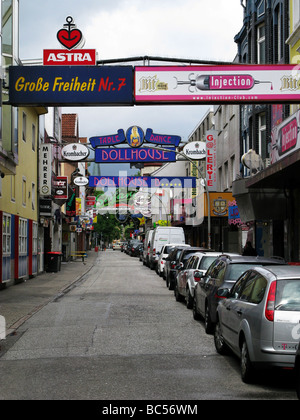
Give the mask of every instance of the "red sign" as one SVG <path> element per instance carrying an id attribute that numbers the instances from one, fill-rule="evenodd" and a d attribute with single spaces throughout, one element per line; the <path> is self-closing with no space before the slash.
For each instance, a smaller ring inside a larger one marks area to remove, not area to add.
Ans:
<path id="1" fill-rule="evenodd" d="M 43 65 L 86 65 L 96 65 L 96 50 L 92 49 L 87 49 L 73 50 L 71 51 L 55 49 L 49 50 L 48 49 L 43 51 Z"/>
<path id="2" fill-rule="evenodd" d="M 54 199 L 61 199 L 65 200 L 68 199 L 68 177 L 62 176 L 58 176 L 60 177 L 55 177 L 53 180 L 54 189 L 55 189 L 54 195 Z"/>

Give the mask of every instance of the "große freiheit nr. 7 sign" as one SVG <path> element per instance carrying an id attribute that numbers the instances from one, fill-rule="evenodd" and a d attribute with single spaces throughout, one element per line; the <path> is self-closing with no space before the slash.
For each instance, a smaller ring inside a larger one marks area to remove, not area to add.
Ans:
<path id="1" fill-rule="evenodd" d="M 26 105 L 31 106 L 39 106 L 43 105 L 48 106 L 59 105 L 72 106 L 81 105 L 85 106 L 102 105 L 133 105 L 133 67 L 129 66 L 50 66 L 11 66 L 9 69 L 10 85 L 9 94 L 9 104 L 16 106 Z"/>

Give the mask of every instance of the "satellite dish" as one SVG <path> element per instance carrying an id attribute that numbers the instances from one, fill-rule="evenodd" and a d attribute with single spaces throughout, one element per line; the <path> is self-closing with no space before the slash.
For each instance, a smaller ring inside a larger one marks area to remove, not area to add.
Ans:
<path id="1" fill-rule="evenodd" d="M 263 162 L 261 156 L 256 153 L 253 149 L 250 149 L 249 151 L 242 156 L 241 160 L 242 164 L 250 170 L 250 172 L 254 174 L 258 172 L 263 169 Z"/>

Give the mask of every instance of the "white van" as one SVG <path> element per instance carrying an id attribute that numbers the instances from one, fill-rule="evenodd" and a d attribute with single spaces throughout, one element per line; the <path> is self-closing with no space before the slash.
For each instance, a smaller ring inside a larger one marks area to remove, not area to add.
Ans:
<path id="1" fill-rule="evenodd" d="M 150 247 L 149 262 L 149 266 L 151 269 L 155 269 L 157 264 L 159 255 L 161 252 L 163 246 L 167 244 L 173 244 L 171 243 L 180 244 L 185 244 L 185 238 L 184 231 L 182 227 L 158 226 L 154 230 L 152 235 Z"/>
<path id="2" fill-rule="evenodd" d="M 153 229 L 147 231 L 145 236 L 143 253 L 142 260 L 144 265 L 149 266 L 150 245 L 151 243 L 152 235 L 154 230 Z"/>

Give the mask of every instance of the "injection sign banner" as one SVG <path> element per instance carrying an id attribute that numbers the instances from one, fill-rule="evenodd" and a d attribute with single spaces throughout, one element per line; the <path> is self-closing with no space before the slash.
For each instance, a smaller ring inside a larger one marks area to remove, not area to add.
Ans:
<path id="1" fill-rule="evenodd" d="M 249 102 L 262 103 L 286 102 L 291 103 L 300 101 L 300 75 L 298 67 L 294 65 L 224 65 L 220 66 L 144 67 L 135 67 L 135 103 L 224 103 L 228 102 L 235 103 Z"/>
<path id="2" fill-rule="evenodd" d="M 9 70 L 10 83 L 9 96 L 9 102 L 11 105 L 18 106 L 26 105 L 31 106 L 77 106 L 81 105 L 85 106 L 116 105 L 133 105 L 133 68 L 130 66 L 62 66 L 11 66 Z"/>

